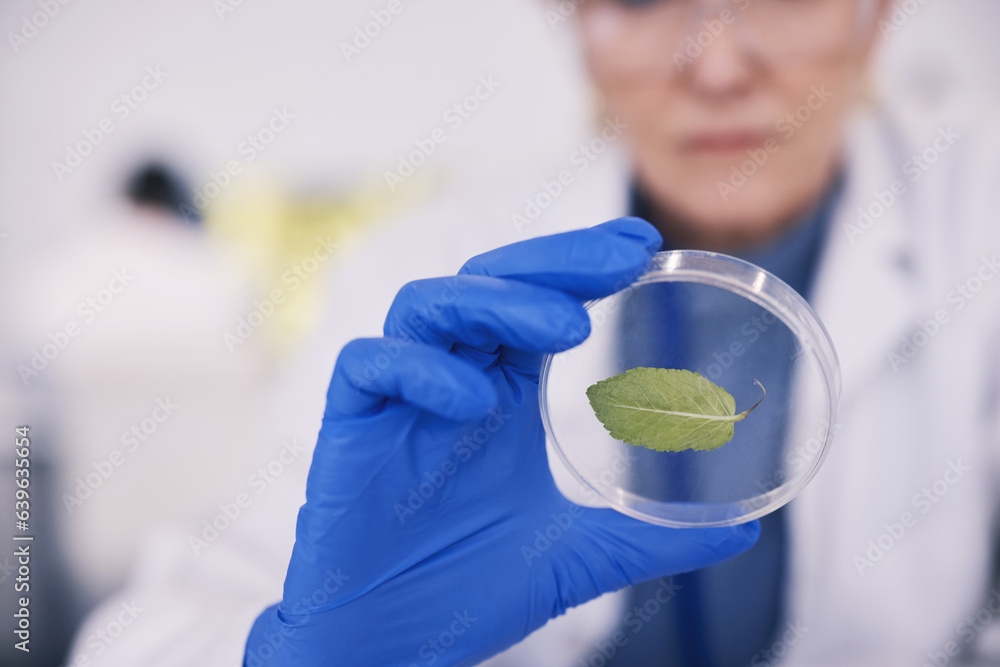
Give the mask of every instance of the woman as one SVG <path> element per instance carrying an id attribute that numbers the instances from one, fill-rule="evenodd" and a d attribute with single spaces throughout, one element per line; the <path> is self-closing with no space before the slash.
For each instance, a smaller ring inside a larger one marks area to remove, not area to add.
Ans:
<path id="1" fill-rule="evenodd" d="M 272 588 L 252 579 L 287 554 L 287 544 L 264 546 L 275 515 L 248 517 L 200 563 L 193 580 L 206 604 L 197 627 L 217 637 L 176 642 L 173 649 L 202 662 L 206 653 L 234 655 L 246 634 L 244 664 L 472 665 L 508 648 L 571 607 L 583 605 L 498 660 L 520 665 L 803 664 L 870 665 L 943 664 L 973 649 L 986 624 L 964 620 L 987 604 L 997 436 L 997 357 L 996 232 L 987 223 L 991 151 L 970 121 L 911 131 L 887 110 L 863 110 L 864 73 L 891 5 L 887 0 L 739 0 L 715 2 L 596 0 L 576 9 L 591 76 L 627 146 L 627 169 L 610 159 L 584 158 L 547 217 L 531 224 L 533 234 L 615 219 L 605 225 L 526 241 L 475 256 L 455 277 L 410 282 L 399 291 L 385 319 L 384 337 L 351 341 L 340 354 L 334 371 L 280 604 L 260 610 Z M 579 302 L 614 292 L 662 247 L 703 248 L 743 256 L 772 270 L 812 300 L 840 353 L 844 386 L 836 446 L 820 474 L 793 504 L 766 519 L 756 548 L 685 580 L 666 577 L 713 565 L 748 549 L 759 537 L 756 522 L 735 529 L 675 530 L 646 525 L 604 509 L 580 507 L 560 494 L 549 472 L 535 392 L 540 354 L 576 343 L 590 327 Z M 355 285 L 389 266 L 402 275 L 434 275 L 485 248 L 462 233 L 477 211 L 452 205 L 433 211 L 353 261 L 340 280 Z M 123 661 L 150 662 L 137 628 L 114 647 Z M 165 628 L 171 605 L 152 605 L 148 625 Z M 348 313 L 385 308 L 368 290 Z M 490 240 L 514 239 L 523 227 L 513 223 Z M 554 524 L 558 539 L 535 541 Z M 582 604 L 630 585 L 634 590 Z M 657 613 L 643 612 L 647 600 L 657 600 Z"/>

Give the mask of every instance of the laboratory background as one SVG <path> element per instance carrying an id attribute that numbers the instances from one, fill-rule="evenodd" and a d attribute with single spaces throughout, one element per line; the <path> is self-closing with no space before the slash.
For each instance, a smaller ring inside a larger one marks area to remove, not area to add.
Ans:
<path id="1" fill-rule="evenodd" d="M 469 221 L 468 235 L 482 234 L 482 248 L 551 232 L 560 198 L 530 210 L 540 191 L 600 129 L 601 101 L 589 86 L 577 42 L 574 1 L 517 0 L 501 3 L 400 0 L 389 13 L 384 1 L 269 0 L 4 0 L 0 5 L 0 423 L 6 444 L 0 463 L 0 665 L 96 665 L 113 644 L 142 622 L 143 599 L 123 602 L 120 627 L 83 626 L 87 614 L 176 550 L 212 550 L 210 521 L 241 492 L 255 501 L 292 479 L 304 483 L 325 387 L 337 352 L 323 336 L 331 320 L 351 332 L 357 304 L 384 296 L 365 284 L 336 285 L 337 268 L 359 263 L 393 276 L 393 267 L 357 250 L 404 218 L 458 189 L 477 198 L 481 218 Z M 880 35 L 870 94 L 894 97 L 913 122 L 996 107 L 1000 93 L 1000 4 L 993 0 L 913 0 L 903 3 L 905 20 Z M 30 574 L 31 651 L 17 650 L 17 555 L 15 438 L 24 426 L 31 445 Z M 405 238 L 413 254 L 430 253 L 450 239 L 424 235 L 417 215 Z M 378 324 L 359 320 L 357 334 L 380 335 Z M 318 387 L 318 394 L 298 395 L 290 386 Z M 257 509 L 251 502 L 232 521 L 244 520 Z M 580 227 L 604 222 L 581 215 Z M 616 159 L 611 149 L 594 161 Z M 295 526 L 275 527 L 283 537 Z"/>

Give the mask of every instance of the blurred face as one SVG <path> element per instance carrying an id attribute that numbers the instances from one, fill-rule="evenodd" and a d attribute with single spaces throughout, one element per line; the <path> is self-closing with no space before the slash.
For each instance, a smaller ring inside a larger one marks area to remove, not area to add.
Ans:
<path id="1" fill-rule="evenodd" d="M 626 124 L 635 175 L 657 210 L 657 223 L 678 244 L 719 250 L 765 241 L 805 214 L 819 200 L 840 168 L 844 119 L 856 99 L 875 35 L 875 23 L 889 0 L 590 0 L 581 7 L 581 26 L 588 64 L 595 83 L 607 101 L 609 114 Z"/>

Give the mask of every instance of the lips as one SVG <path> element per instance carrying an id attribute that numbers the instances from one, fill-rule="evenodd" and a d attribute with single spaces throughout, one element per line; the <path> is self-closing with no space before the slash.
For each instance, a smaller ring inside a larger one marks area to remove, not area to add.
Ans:
<path id="1" fill-rule="evenodd" d="M 725 131 L 713 131 L 697 133 L 690 135 L 681 142 L 681 151 L 690 154 L 698 154 L 707 156 L 716 155 L 726 155 L 744 152 L 748 150 L 761 147 L 769 136 L 767 133 L 749 130 L 727 130 Z"/>

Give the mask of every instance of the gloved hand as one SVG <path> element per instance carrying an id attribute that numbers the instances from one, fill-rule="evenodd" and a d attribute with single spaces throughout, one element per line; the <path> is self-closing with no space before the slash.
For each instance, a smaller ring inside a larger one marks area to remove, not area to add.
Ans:
<path id="1" fill-rule="evenodd" d="M 670 529 L 640 522 L 609 509 L 582 508 L 563 498 L 549 472 L 537 397 L 541 354 L 577 345 L 589 332 L 589 317 L 580 302 L 613 293 L 640 275 L 661 243 L 657 231 L 642 219 L 624 218 L 589 229 L 524 241 L 472 258 L 455 277 L 414 281 L 401 289 L 389 310 L 382 339 L 358 339 L 346 345 L 338 358 L 312 463 L 281 603 L 264 610 L 253 627 L 246 648 L 245 665 L 350 666 L 472 665 L 509 647 L 569 608 L 628 585 L 710 565 L 751 547 L 759 534 L 759 524 L 713 529 Z"/>

